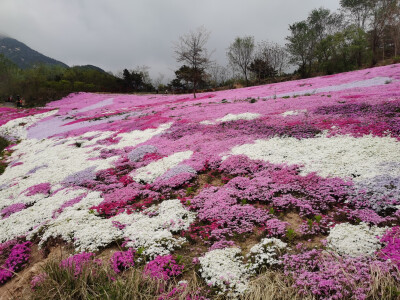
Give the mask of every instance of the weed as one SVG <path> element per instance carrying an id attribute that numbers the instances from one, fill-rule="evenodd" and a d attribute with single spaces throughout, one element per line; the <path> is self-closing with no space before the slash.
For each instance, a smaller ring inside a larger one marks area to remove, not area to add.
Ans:
<path id="1" fill-rule="evenodd" d="M 288 243 L 292 243 L 296 237 L 297 235 L 294 229 L 292 228 L 288 228 L 286 233 L 285 235 L 287 239 L 290 242 Z"/>

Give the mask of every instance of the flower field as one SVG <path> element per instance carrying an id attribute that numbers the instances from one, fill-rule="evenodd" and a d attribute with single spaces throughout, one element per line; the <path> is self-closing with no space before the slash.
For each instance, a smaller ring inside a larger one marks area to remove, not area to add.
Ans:
<path id="1" fill-rule="evenodd" d="M 0 178 L 0 284 L 12 281 L 15 273 L 29 267 L 31 247 L 47 249 L 56 243 L 72 245 L 75 254 L 59 262 L 59 269 L 70 270 L 77 279 L 85 266 L 110 265 L 109 282 L 122 280 L 127 272 L 138 269 L 143 277 L 164 282 L 154 299 L 177 299 L 184 294 L 186 299 L 241 298 L 254 299 L 257 280 L 272 272 L 281 275 L 288 288 L 295 288 L 298 298 L 333 299 L 372 299 L 373 295 L 386 299 L 400 295 L 400 94 L 400 64 L 322 77 L 225 91 L 199 94 L 195 99 L 190 95 L 146 95 L 74 94 L 39 109 L 23 110 L 0 108 L 0 136 L 13 143 L 3 153 L 3 162 L 8 165 Z M 32 278 L 33 293 L 50 278 L 50 274 L 41 273 Z M 191 285 L 188 275 L 193 271 L 199 281 L 197 290 L 185 294 Z M 112 251 L 110 260 L 101 259 L 101 252 Z M 279 295 L 284 299 L 285 290 Z"/>

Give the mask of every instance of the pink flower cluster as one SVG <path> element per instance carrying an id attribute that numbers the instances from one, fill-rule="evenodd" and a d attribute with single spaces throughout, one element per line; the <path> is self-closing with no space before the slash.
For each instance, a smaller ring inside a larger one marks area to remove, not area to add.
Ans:
<path id="1" fill-rule="evenodd" d="M 397 265 L 398 268 L 400 268 L 400 227 L 396 226 L 386 232 L 386 234 L 382 237 L 380 241 L 385 244 L 385 247 L 378 251 L 377 255 L 382 258 L 390 261 Z"/>
<path id="2" fill-rule="evenodd" d="M 359 258 L 333 256 L 329 254 L 324 254 L 319 250 L 310 250 L 300 254 L 290 255 L 284 255 L 283 263 L 285 275 L 293 277 L 295 281 L 294 287 L 298 288 L 300 294 L 311 294 L 315 296 L 319 299 L 366 299 L 372 283 L 372 278 L 371 273 L 373 270 L 382 272 L 383 275 L 389 273 L 393 270 L 391 265 L 387 263 L 374 260 L 370 258 L 359 257 Z"/>
<path id="3" fill-rule="evenodd" d="M 181 275 L 185 265 L 179 263 L 176 258 L 172 255 L 167 255 L 165 256 L 158 256 L 153 260 L 147 263 L 144 270 L 144 274 L 152 278 L 159 279 L 168 280 L 173 277 L 177 277 L 177 276 Z"/>
<path id="4" fill-rule="evenodd" d="M 0 215 L 3 219 L 7 218 L 14 213 L 15 213 L 22 210 L 26 208 L 26 205 L 23 203 L 16 203 L 4 208 L 0 211 Z"/>
<path id="5" fill-rule="evenodd" d="M 38 194 L 46 194 L 50 193 L 51 185 L 50 183 L 42 183 L 30 187 L 24 192 L 26 192 L 26 196 L 32 196 Z"/>
<path id="6" fill-rule="evenodd" d="M 97 259 L 94 259 L 95 255 L 96 254 L 92 253 L 83 252 L 72 256 L 65 259 L 60 262 L 60 268 L 73 272 L 74 276 L 77 277 L 83 272 L 84 267 L 89 265 L 91 263 L 101 264 L 101 260 Z"/>
<path id="7" fill-rule="evenodd" d="M 14 274 L 24 268 L 28 262 L 30 257 L 31 247 L 32 243 L 28 241 L 20 243 L 16 240 L 13 240 L 6 243 L 0 245 L 0 256 L 7 257 L 4 263 L 0 267 L 0 284 L 3 284 L 12 278 Z"/>
<path id="8" fill-rule="evenodd" d="M 136 251 L 134 249 L 130 249 L 126 251 L 118 251 L 114 253 L 110 260 L 110 263 L 112 268 L 116 274 L 117 274 L 125 270 L 134 266 L 135 264 L 135 255 Z"/>

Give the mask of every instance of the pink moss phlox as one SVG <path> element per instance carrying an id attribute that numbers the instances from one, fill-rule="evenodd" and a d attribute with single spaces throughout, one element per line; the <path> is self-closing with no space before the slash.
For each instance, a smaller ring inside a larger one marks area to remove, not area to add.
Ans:
<path id="1" fill-rule="evenodd" d="M 4 219 L 8 218 L 9 216 L 26 208 L 26 205 L 23 203 L 16 203 L 11 205 L 10 205 L 2 209 L 0 213 L 0 216 Z"/>
<path id="2" fill-rule="evenodd" d="M 303 235 L 310 236 L 329 233 L 330 228 L 333 224 L 333 219 L 325 216 L 318 221 L 314 219 L 307 219 L 307 221 L 304 221 L 302 225 L 299 227 L 298 232 Z"/>
<path id="3" fill-rule="evenodd" d="M 39 114 L 51 111 L 51 109 L 24 109 L 22 110 L 13 108 L 1 107 L 0 108 L 0 116 L 1 114 L 0 122 L 0 126 L 3 125 L 9 121 L 16 119 L 36 115 L 34 114 Z"/>
<path id="4" fill-rule="evenodd" d="M 218 222 L 218 221 L 213 220 L 208 224 L 198 224 L 197 222 L 193 223 L 190 225 L 188 230 L 186 231 L 182 231 L 181 234 L 182 236 L 186 236 L 189 240 L 193 241 L 202 240 L 208 243 L 208 241 L 211 237 L 211 233 L 219 228 L 221 228 L 221 226 Z"/>
<path id="5" fill-rule="evenodd" d="M 267 231 L 267 236 L 272 237 L 281 237 L 285 236 L 287 227 L 289 226 L 289 223 L 285 222 L 282 221 L 276 218 L 268 220 L 265 224 L 265 228 Z"/>
<path id="6" fill-rule="evenodd" d="M 173 300 L 180 299 L 182 294 L 186 292 L 188 285 L 186 282 L 179 282 L 176 286 L 172 288 L 172 290 L 166 293 L 164 293 L 156 298 L 159 300 Z M 209 293 L 200 288 L 196 291 L 194 291 L 187 295 L 184 299 L 187 300 L 208 300 L 210 299 L 205 297 L 200 295 Z"/>
<path id="7" fill-rule="evenodd" d="M 134 249 L 130 249 L 126 251 L 118 251 L 114 253 L 110 260 L 110 263 L 112 268 L 116 274 L 118 274 L 123 271 L 134 266 L 135 264 L 135 255 L 136 251 Z"/>
<path id="8" fill-rule="evenodd" d="M 11 169 L 12 168 L 23 164 L 23 162 L 18 162 L 10 164 Z"/>
<path id="9" fill-rule="evenodd" d="M 228 241 L 224 239 L 217 241 L 209 248 L 209 252 L 210 251 L 217 249 L 223 249 L 229 247 L 231 247 L 235 245 L 234 241 Z"/>
<path id="10" fill-rule="evenodd" d="M 117 221 L 112 221 L 112 226 L 121 230 L 123 230 L 127 225 L 125 224 L 120 223 L 122 222 Z"/>
<path id="11" fill-rule="evenodd" d="M 269 213 L 264 210 L 256 208 L 254 206 L 247 204 L 243 205 L 238 203 L 237 197 L 235 197 L 235 190 L 234 190 L 226 185 L 220 188 L 216 187 L 210 187 L 202 190 L 197 196 L 192 199 L 191 208 L 197 210 L 199 220 L 211 222 L 215 221 L 223 228 L 219 229 L 214 229 L 210 235 L 218 240 L 222 238 L 224 234 L 231 235 L 234 233 L 240 234 L 252 231 L 255 225 L 264 225 L 270 217 Z"/>
<path id="12" fill-rule="evenodd" d="M 235 196 L 241 199 L 245 199 L 249 201 L 258 201 L 266 204 L 273 203 L 274 207 L 278 209 L 297 208 L 302 216 L 316 215 L 331 208 L 336 205 L 343 203 L 349 194 L 352 193 L 352 183 L 343 180 L 339 178 L 323 178 L 313 173 L 303 176 L 299 175 L 299 171 L 298 167 L 294 166 L 289 167 L 276 165 L 271 165 L 268 169 L 255 173 L 252 178 L 244 177 L 237 177 L 229 181 L 225 186 L 235 189 Z M 278 199 L 273 198 L 278 195 Z"/>
<path id="13" fill-rule="evenodd" d="M 92 263 L 94 263 L 99 265 L 103 262 L 99 259 L 95 259 L 95 254 L 93 253 L 82 252 L 82 253 L 77 254 L 67 258 L 67 259 L 62 260 L 59 264 L 60 268 L 73 272 L 74 276 L 77 277 L 82 273 L 84 268 Z"/>
<path id="14" fill-rule="evenodd" d="M 141 210 L 150 206 L 158 197 L 158 193 L 143 189 L 136 183 L 132 183 L 127 186 L 113 189 L 108 192 L 103 194 L 104 201 L 98 205 L 90 208 L 96 210 L 100 214 L 109 217 L 116 215 L 125 211 L 131 213 L 137 210 Z"/>
<path id="15" fill-rule="evenodd" d="M 184 268 L 184 264 L 179 264 L 174 256 L 170 255 L 164 256 L 158 256 L 153 260 L 147 263 L 144 269 L 144 274 L 152 278 L 157 279 L 169 280 L 172 277 L 176 277 L 182 274 Z"/>
<path id="16" fill-rule="evenodd" d="M 283 256 L 283 263 L 285 275 L 293 277 L 295 281 L 294 287 L 299 289 L 299 293 L 304 295 L 308 294 L 312 294 L 318 297 L 318 299 L 366 299 L 372 283 L 371 269 L 384 273 L 390 273 L 393 269 L 389 264 L 375 260 L 372 258 L 360 257 L 356 258 L 348 257 L 341 257 L 333 255 L 315 249 L 298 254 L 291 255 L 287 254 Z"/>
<path id="17" fill-rule="evenodd" d="M 30 187 L 23 192 L 26 193 L 26 196 L 32 196 L 40 193 L 43 194 L 48 194 L 50 193 L 51 185 L 50 183 L 42 183 Z"/>
<path id="18" fill-rule="evenodd" d="M 388 222 L 389 221 L 393 221 L 396 219 L 391 216 L 382 217 L 373 210 L 372 209 L 364 208 L 366 209 L 361 209 L 349 210 L 347 214 L 347 217 L 351 220 L 359 220 L 366 223 L 377 225 L 383 224 Z"/>
<path id="19" fill-rule="evenodd" d="M 219 171 L 232 175 L 241 175 L 252 174 L 266 168 L 267 163 L 257 160 L 252 160 L 246 156 L 242 155 L 234 155 L 236 156 L 231 156 L 222 162 L 219 167 Z"/>
<path id="20" fill-rule="evenodd" d="M 58 217 L 64 210 L 65 208 L 70 207 L 78 203 L 84 198 L 85 198 L 87 194 L 86 193 L 84 194 L 79 196 L 70 200 L 69 200 L 61 205 L 58 209 L 53 212 L 52 218 L 54 219 Z"/>
<path id="21" fill-rule="evenodd" d="M 31 289 L 34 290 L 38 288 L 48 277 L 48 274 L 46 273 L 41 273 L 39 274 L 34 276 L 31 281 L 30 284 Z"/>
<path id="22" fill-rule="evenodd" d="M 385 244 L 385 247 L 384 247 L 376 253 L 380 257 L 386 260 L 389 260 L 395 264 L 396 264 L 399 269 L 400 269 L 400 228 L 399 226 L 395 226 L 387 231 L 382 237 L 380 241 Z"/>
<path id="23" fill-rule="evenodd" d="M 185 185 L 188 185 L 190 182 L 196 175 L 195 173 L 183 172 L 185 173 L 180 173 L 172 177 L 165 179 L 163 179 L 163 177 L 159 178 L 151 185 L 153 190 L 159 191 L 159 192 L 163 193 L 167 193 L 172 191 L 172 190 Z"/>
<path id="24" fill-rule="evenodd" d="M 27 242 L 19 243 L 15 242 L 10 251 L 7 258 L 4 263 L 0 267 L 0 284 L 4 284 L 6 282 L 11 279 L 14 274 L 22 269 L 28 263 L 30 256 L 31 248 L 32 243 L 28 241 Z M 1 254 L 4 255 L 4 253 Z M 8 245 L 9 246 L 12 244 Z"/>

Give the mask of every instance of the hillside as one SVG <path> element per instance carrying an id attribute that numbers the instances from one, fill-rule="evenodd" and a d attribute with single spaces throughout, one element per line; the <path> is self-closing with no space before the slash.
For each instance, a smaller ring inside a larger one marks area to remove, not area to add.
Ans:
<path id="1" fill-rule="evenodd" d="M 400 64 L 302 80 L 203 94 L 194 99 L 191 95 L 167 95 L 73 94 L 35 110 L 0 109 L 0 136 L 16 143 L 2 154 L 7 166 L 0 179 L 0 265 L 14 272 L 0 271 L 0 295 L 10 292 L 20 296 L 53 299 L 63 296 L 77 298 L 83 290 L 102 298 L 111 295 L 119 299 L 138 293 L 152 299 L 296 299 L 311 299 L 317 295 L 319 299 L 394 299 L 400 290 L 400 226 Z"/>
<path id="2" fill-rule="evenodd" d="M 67 65 L 61 62 L 46 56 L 32 49 L 23 43 L 15 39 L 7 37 L 0 36 L 0 54 L 2 54 L 14 63 L 19 67 L 23 69 L 27 69 L 39 64 L 55 65 L 57 66 L 68 67 Z"/>

